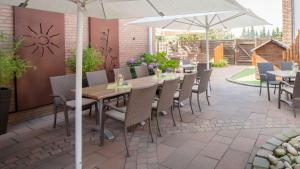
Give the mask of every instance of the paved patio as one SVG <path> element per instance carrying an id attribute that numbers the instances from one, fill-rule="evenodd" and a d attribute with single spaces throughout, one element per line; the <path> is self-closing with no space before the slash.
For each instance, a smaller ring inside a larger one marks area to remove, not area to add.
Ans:
<path id="1" fill-rule="evenodd" d="M 296 128 L 300 126 L 299 116 L 295 119 L 291 110 L 286 106 L 282 106 L 281 110 L 277 110 L 277 95 L 271 95 L 271 102 L 267 102 L 266 90 L 263 90 L 263 96 L 258 96 L 258 88 L 238 85 L 227 82 L 225 78 L 244 68 L 240 66 L 231 66 L 226 68 L 214 69 L 212 77 L 212 87 L 211 106 L 208 106 L 203 95 L 201 102 L 203 111 L 192 115 L 188 106 L 183 106 L 183 111 L 185 123 L 180 123 L 177 110 L 175 112 L 177 120 L 177 127 L 173 127 L 170 115 L 162 117 L 163 137 L 155 137 L 155 142 L 151 143 L 148 134 L 147 125 L 137 127 L 130 135 L 130 148 L 131 156 L 126 159 L 121 125 L 117 122 L 108 120 L 106 124 L 116 134 L 116 139 L 112 141 L 106 141 L 103 147 L 98 147 L 99 141 L 98 135 L 89 130 L 95 123 L 94 117 L 89 117 L 86 111 L 84 115 L 84 157 L 83 164 L 85 169 L 119 169 L 123 168 L 130 169 L 214 169 L 236 169 L 251 168 L 251 163 L 258 148 L 271 136 L 289 128 Z M 53 116 L 48 116 L 24 122 L 10 127 L 9 132 L 5 135 L 0 136 L 0 168 L 6 169 L 11 168 L 40 168 L 47 169 L 74 168 L 74 117 L 71 122 L 73 130 L 71 137 L 66 137 L 62 113 L 60 113 L 58 126 L 56 130 L 52 128 Z M 198 110 L 195 99 L 194 110 Z M 153 123 L 154 130 L 156 125 Z"/>

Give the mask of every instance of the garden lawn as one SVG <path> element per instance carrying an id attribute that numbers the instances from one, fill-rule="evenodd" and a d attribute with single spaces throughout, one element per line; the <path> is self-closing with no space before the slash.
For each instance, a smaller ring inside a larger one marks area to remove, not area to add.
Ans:
<path id="1" fill-rule="evenodd" d="M 245 68 L 245 69 L 235 74 L 228 79 L 230 81 L 241 84 L 253 86 L 259 86 L 260 82 L 260 81 L 256 79 L 255 74 L 256 74 L 256 70 L 255 67 L 248 67 L 250 68 Z"/>

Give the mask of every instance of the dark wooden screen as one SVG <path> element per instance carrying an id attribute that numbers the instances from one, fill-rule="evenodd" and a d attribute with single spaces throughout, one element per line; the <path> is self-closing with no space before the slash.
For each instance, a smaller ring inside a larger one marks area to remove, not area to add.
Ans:
<path id="1" fill-rule="evenodd" d="M 118 20 L 106 20 L 94 18 L 89 18 L 89 37 L 90 45 L 94 48 L 100 50 L 103 55 L 104 60 L 105 62 L 103 66 L 102 65 L 102 69 L 106 69 L 109 81 L 113 81 L 114 80 L 114 76 L 113 69 L 117 67 L 119 67 L 119 27 Z"/>
<path id="2" fill-rule="evenodd" d="M 22 78 L 18 79 L 16 84 L 17 94 L 17 109 L 18 111 L 36 107 L 48 104 L 52 102 L 52 98 L 50 97 L 51 89 L 49 81 L 49 77 L 59 75 L 63 75 L 65 71 L 64 61 L 65 57 L 65 49 L 64 18 L 64 14 L 29 9 L 14 7 L 14 32 L 16 37 L 24 37 L 23 45 L 18 54 L 23 58 L 30 62 L 35 68 L 29 68 Z"/>

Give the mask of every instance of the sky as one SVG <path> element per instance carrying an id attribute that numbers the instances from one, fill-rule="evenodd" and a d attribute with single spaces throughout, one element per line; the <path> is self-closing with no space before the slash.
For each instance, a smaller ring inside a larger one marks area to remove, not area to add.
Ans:
<path id="1" fill-rule="evenodd" d="M 250 9 L 251 10 L 260 17 L 264 19 L 272 25 L 266 26 L 264 27 L 271 32 L 273 28 L 279 27 L 280 31 L 282 28 L 282 0 L 235 0 L 238 2 L 246 8 Z M 239 29 L 233 29 L 231 30 L 235 37 L 239 37 L 240 36 L 242 32 L 242 28 L 237 28 Z M 255 30 L 259 32 L 263 27 L 264 26 L 257 26 L 256 25 Z M 171 31 L 173 30 L 168 30 Z"/>
<path id="2" fill-rule="evenodd" d="M 281 29 L 282 27 L 282 0 L 235 0 L 245 7 L 250 9 L 259 16 L 266 20 L 267 21 L 271 24 L 273 24 L 270 26 L 265 27 L 269 29 L 270 29 L 278 27 Z M 233 32 L 236 36 L 237 35 L 241 34 L 242 29 L 234 29 Z M 256 27 L 257 30 L 261 29 L 261 27 Z"/>

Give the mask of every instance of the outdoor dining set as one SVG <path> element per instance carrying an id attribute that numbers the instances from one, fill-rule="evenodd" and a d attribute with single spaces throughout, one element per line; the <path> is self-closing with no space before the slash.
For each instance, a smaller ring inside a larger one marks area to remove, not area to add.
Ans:
<path id="1" fill-rule="evenodd" d="M 262 63 L 257 63 L 258 73 L 259 71 L 260 83 L 260 88 L 259 95 L 261 95 L 262 89 L 262 84 L 265 83 L 267 88 L 268 98 L 269 102 L 270 100 L 270 86 L 274 86 L 274 95 L 276 92 L 277 86 L 279 90 L 278 93 L 278 107 L 280 110 L 281 106 L 281 102 L 287 103 L 293 109 L 294 113 L 294 117 L 296 117 L 296 110 L 300 108 L 300 73 L 298 69 L 298 65 L 292 62 L 282 62 L 280 65 L 280 69 L 278 70 L 274 70 L 274 66 L 272 63 L 268 62 L 260 62 Z M 285 99 L 280 96 L 284 93 L 286 95 Z"/>
<path id="2" fill-rule="evenodd" d="M 127 134 L 127 128 L 148 122 L 149 132 L 153 142 L 152 125 L 151 120 L 155 118 L 158 131 L 158 136 L 162 136 L 162 130 L 160 126 L 162 115 L 168 112 L 171 114 L 174 126 L 176 126 L 176 121 L 174 117 L 174 108 L 177 108 L 181 122 L 184 122 L 181 112 L 182 101 L 189 100 L 191 111 L 193 114 L 192 97 L 194 92 L 197 96 L 198 109 L 201 111 L 199 94 L 206 93 L 207 104 L 209 104 L 208 88 L 212 69 L 206 69 L 206 63 L 198 63 L 196 71 L 190 71 L 187 73 L 174 72 L 170 73 L 162 73 L 158 71 L 155 75 L 149 75 L 147 64 L 133 67 L 137 77 L 133 80 L 130 67 L 125 67 L 114 69 L 115 78 L 115 82 L 109 83 L 105 69 L 93 72 L 87 72 L 86 76 L 89 86 L 82 89 L 82 109 L 86 110 L 90 109 L 90 115 L 93 106 L 95 108 L 96 124 L 96 129 L 100 130 L 100 145 L 103 145 L 105 136 L 109 139 L 113 139 L 114 137 L 110 130 L 105 128 L 105 118 L 113 119 L 122 123 L 124 127 L 124 135 L 127 154 L 129 157 Z M 75 83 L 75 74 L 60 76 L 50 77 L 50 83 L 52 87 L 52 91 L 54 100 L 54 122 L 53 127 L 56 127 L 56 122 L 58 110 L 63 110 L 67 135 L 70 136 L 70 128 L 68 111 L 75 109 L 75 99 L 74 95 Z"/>

